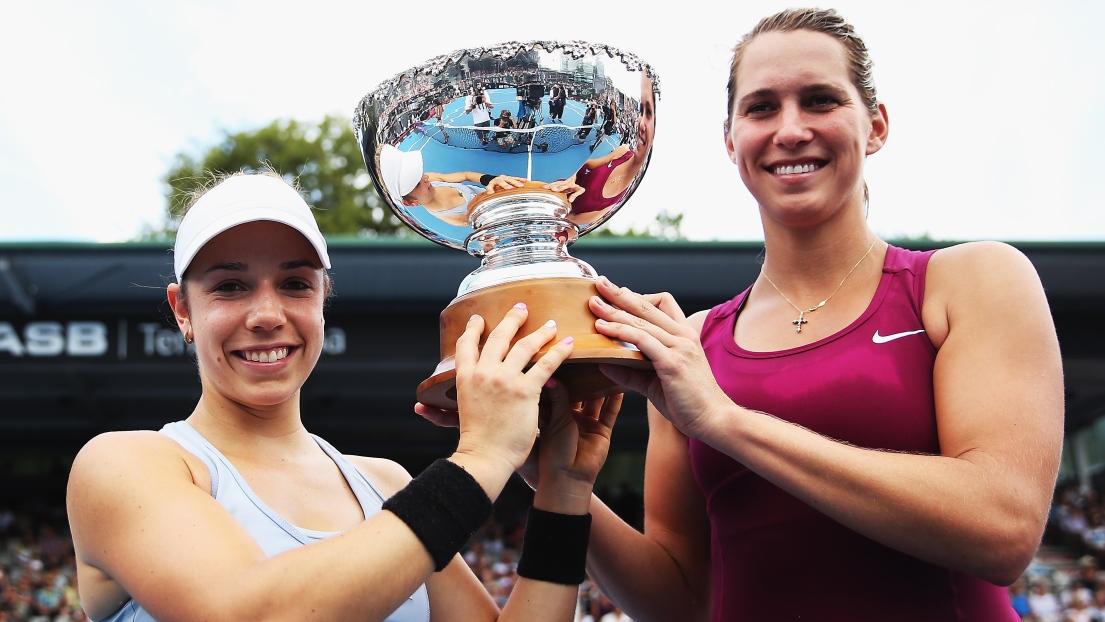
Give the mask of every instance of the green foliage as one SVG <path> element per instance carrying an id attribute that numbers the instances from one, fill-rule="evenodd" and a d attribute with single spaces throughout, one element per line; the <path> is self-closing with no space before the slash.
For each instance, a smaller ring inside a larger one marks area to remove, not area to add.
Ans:
<path id="1" fill-rule="evenodd" d="M 665 209 L 661 209 L 657 214 L 655 221 L 646 227 L 639 230 L 633 227 L 623 232 L 612 232 L 606 225 L 587 235 L 599 238 L 627 238 L 677 240 L 684 239 L 680 228 L 684 214 L 671 214 Z"/>
<path id="2" fill-rule="evenodd" d="M 161 230 L 146 232 L 145 238 L 170 237 L 174 235 L 181 215 L 193 191 L 209 182 L 209 175 L 214 172 L 231 173 L 239 171 L 252 171 L 270 167 L 290 181 L 297 183 L 310 204 L 314 206 L 316 218 L 323 233 L 328 235 L 403 236 L 413 233 L 394 216 L 377 194 L 366 169 L 358 144 L 348 120 L 327 116 L 318 124 L 290 120 L 278 120 L 259 130 L 233 133 L 226 132 L 223 140 L 198 159 L 187 153 L 178 153 L 171 169 L 162 180 L 168 185 L 165 225 Z"/>

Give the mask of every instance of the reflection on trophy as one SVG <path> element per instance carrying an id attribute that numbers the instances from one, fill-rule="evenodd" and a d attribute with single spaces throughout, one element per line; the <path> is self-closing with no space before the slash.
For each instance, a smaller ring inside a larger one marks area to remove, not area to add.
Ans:
<path id="1" fill-rule="evenodd" d="M 482 259 L 480 267 L 461 281 L 457 296 L 441 314 L 441 364 L 418 388 L 418 401 L 437 408 L 456 409 L 454 347 L 470 316 L 480 314 L 486 321 L 484 338 L 516 302 L 526 302 L 530 313 L 518 336 L 528 334 L 552 318 L 557 322 L 557 337 L 574 336 L 575 350 L 555 376 L 566 384 L 574 401 L 622 391 L 598 370 L 603 363 L 645 368 L 651 365 L 632 345 L 616 342 L 596 332 L 587 301 L 595 293 L 596 270 L 566 252 L 570 244 L 605 221 L 625 203 L 641 181 L 651 155 L 659 81 L 650 67 L 632 55 L 603 45 L 541 41 L 456 51 L 400 73 L 364 97 L 354 115 L 354 127 L 373 181 L 384 200 L 407 225 L 434 242 L 466 251 Z"/>

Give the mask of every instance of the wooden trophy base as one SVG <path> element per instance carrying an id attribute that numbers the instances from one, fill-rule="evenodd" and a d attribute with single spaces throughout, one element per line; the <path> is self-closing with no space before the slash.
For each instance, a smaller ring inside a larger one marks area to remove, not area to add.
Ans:
<path id="1" fill-rule="evenodd" d="M 490 332 L 516 303 L 524 301 L 529 311 L 527 320 L 519 329 L 515 341 L 535 331 L 551 319 L 557 322 L 557 336 L 531 360 L 532 364 L 558 341 L 568 336 L 574 337 L 574 351 L 553 376 L 568 385 L 570 399 L 574 402 L 620 393 L 625 390 L 601 373 L 598 364 L 616 364 L 639 369 L 652 369 L 652 364 L 634 347 L 611 339 L 595 331 L 595 315 L 588 308 L 589 297 L 599 294 L 593 280 L 581 278 L 539 278 L 502 284 L 481 289 L 456 299 L 440 314 L 441 361 L 433 375 L 418 386 L 417 401 L 429 406 L 450 410 L 457 410 L 455 355 L 456 342 L 473 314 L 484 317 L 485 325 L 480 341 L 481 349 Z"/>

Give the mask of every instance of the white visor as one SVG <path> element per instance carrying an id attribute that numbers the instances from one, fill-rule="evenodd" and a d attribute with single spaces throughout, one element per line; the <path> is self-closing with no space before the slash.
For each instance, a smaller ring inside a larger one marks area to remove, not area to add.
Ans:
<path id="1" fill-rule="evenodd" d="M 234 175 L 221 182 L 202 196 L 188 211 L 178 228 L 174 250 L 174 268 L 178 283 L 199 250 L 214 237 L 235 226 L 253 221 L 272 221 L 282 223 L 299 231 L 314 247 L 323 266 L 327 269 L 331 267 L 324 238 L 320 231 L 309 206 L 295 189 L 281 179 L 262 174 Z"/>
<path id="2" fill-rule="evenodd" d="M 380 166 L 384 184 L 397 205 L 402 203 L 402 198 L 414 190 L 421 181 L 424 173 L 424 165 L 422 155 L 420 151 L 403 152 L 391 145 L 384 145 L 380 159 Z"/>

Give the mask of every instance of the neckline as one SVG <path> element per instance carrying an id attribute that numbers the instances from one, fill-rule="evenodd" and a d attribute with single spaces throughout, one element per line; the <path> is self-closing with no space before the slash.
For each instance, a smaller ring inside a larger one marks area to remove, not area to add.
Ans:
<path id="1" fill-rule="evenodd" d="M 873 315 L 881 305 L 889 288 L 893 271 L 890 267 L 892 263 L 892 255 L 898 252 L 898 248 L 888 244 L 881 272 L 880 280 L 875 292 L 864 311 L 853 321 L 838 331 L 811 343 L 781 350 L 765 351 L 751 351 L 740 346 L 735 340 L 735 329 L 737 318 L 741 313 L 751 291 L 751 286 L 742 293 L 736 308 L 727 319 L 725 346 L 730 353 L 744 358 L 757 359 L 777 358 L 816 349 L 831 343 L 853 332 Z"/>
<path id="2" fill-rule="evenodd" d="M 227 468 L 242 490 L 254 505 L 290 535 L 301 543 L 305 544 L 341 533 L 341 531 L 321 531 L 300 527 L 290 522 L 261 499 L 233 463 L 217 448 L 187 421 L 182 419 L 181 423 L 215 454 Z M 316 443 L 333 462 L 339 470 L 358 502 L 363 515 L 367 520 L 368 514 L 366 502 L 347 469 L 344 460 L 338 460 L 339 452 L 322 439 L 311 433 Z"/>

